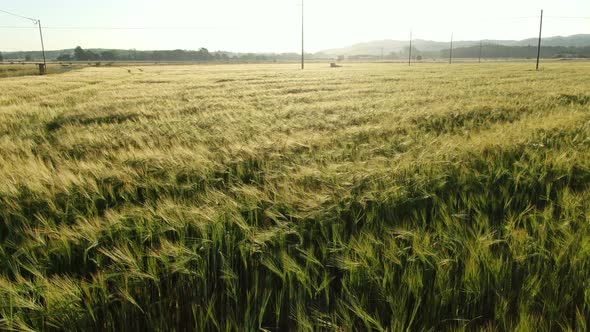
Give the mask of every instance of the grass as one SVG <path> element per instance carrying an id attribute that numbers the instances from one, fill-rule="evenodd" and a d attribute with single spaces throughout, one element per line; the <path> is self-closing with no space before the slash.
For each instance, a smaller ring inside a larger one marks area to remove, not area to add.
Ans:
<path id="1" fill-rule="evenodd" d="M 353 64 L 335 70 L 316 63 L 302 72 L 289 65 L 170 66 L 87 68 L 57 76 L 5 78 L 0 93 L 0 327 L 7 330 L 201 330 L 329 330 L 333 331 L 366 330 L 391 331 L 502 330 L 518 331 L 587 330 L 590 314 L 590 63 L 552 63 L 536 73 L 529 64 L 420 65 L 410 68 L 395 64 Z"/>

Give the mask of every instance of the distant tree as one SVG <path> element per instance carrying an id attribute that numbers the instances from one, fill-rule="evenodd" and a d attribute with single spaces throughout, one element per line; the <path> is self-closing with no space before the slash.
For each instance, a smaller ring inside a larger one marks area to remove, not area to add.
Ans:
<path id="1" fill-rule="evenodd" d="M 228 54 L 224 53 L 223 52 L 221 57 L 223 61 L 227 62 L 229 61 L 229 57 Z"/>
<path id="2" fill-rule="evenodd" d="M 84 52 L 86 53 L 86 60 L 92 61 L 99 60 L 101 59 L 100 54 L 95 53 L 89 50 Z"/>
<path id="3" fill-rule="evenodd" d="M 100 54 L 100 58 L 103 60 L 111 61 L 118 60 L 119 57 L 116 51 L 112 50 L 108 51 L 105 51 Z"/>
<path id="4" fill-rule="evenodd" d="M 62 54 L 55 59 L 58 61 L 71 61 L 73 60 L 71 55 L 69 54 Z"/>
<path id="5" fill-rule="evenodd" d="M 344 55 L 340 55 L 337 57 L 337 61 L 340 62 L 344 61 L 345 57 Z"/>
<path id="6" fill-rule="evenodd" d="M 137 60 L 137 50 L 135 49 L 129 49 L 128 54 L 128 60 Z"/>
<path id="7" fill-rule="evenodd" d="M 155 61 L 161 61 L 163 58 L 161 52 L 157 51 L 154 51 L 151 55 L 151 59 Z"/>
<path id="8" fill-rule="evenodd" d="M 0 51 L 0 62 L 3 62 L 4 61 L 2 53 Z"/>
<path id="9" fill-rule="evenodd" d="M 284 53 L 280 54 L 272 53 L 228 53 L 221 51 L 211 52 L 206 48 L 201 48 L 197 50 L 184 50 L 180 49 L 172 50 L 150 51 L 139 51 L 134 49 L 124 50 L 107 50 L 100 53 L 82 49 L 83 48 L 79 46 L 74 49 L 73 55 L 62 55 L 57 59 L 60 61 L 70 61 L 74 60 L 87 62 L 110 61 L 122 60 L 159 62 L 164 61 L 189 61 L 208 62 L 212 61 L 221 62 L 249 62 L 288 61 L 299 60 L 300 55 L 296 53 Z M 394 58 L 400 55 L 392 53 L 390 58 Z"/>
<path id="10" fill-rule="evenodd" d="M 391 59 L 396 59 L 400 58 L 400 54 L 399 54 L 396 52 L 391 52 L 387 57 Z"/>
<path id="11" fill-rule="evenodd" d="M 25 56 L 25 61 L 27 62 L 31 62 L 32 60 L 32 59 L 31 55 L 26 54 L 28 55 Z"/>
<path id="12" fill-rule="evenodd" d="M 412 46 L 411 52 L 414 59 L 419 55 L 421 55 L 422 52 L 418 49 L 416 47 Z M 404 48 L 400 53 L 401 56 L 406 58 L 409 56 L 410 48 L 408 47 L 404 47 Z"/>
<path id="13" fill-rule="evenodd" d="M 423 59 L 422 55 L 418 55 L 416 58 L 416 60 L 421 61 Z"/>
<path id="14" fill-rule="evenodd" d="M 82 47 L 78 46 L 74 49 L 74 59 L 77 61 L 84 61 L 88 60 L 88 58 L 86 53 L 87 52 L 83 50 Z"/>
<path id="15" fill-rule="evenodd" d="M 206 61 L 211 59 L 212 57 L 207 48 L 201 48 L 197 53 L 197 58 L 196 60 Z"/>

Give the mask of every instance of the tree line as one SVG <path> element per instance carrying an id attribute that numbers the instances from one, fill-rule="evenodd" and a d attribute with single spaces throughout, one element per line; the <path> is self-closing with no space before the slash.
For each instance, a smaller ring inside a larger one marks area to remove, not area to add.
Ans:
<path id="1" fill-rule="evenodd" d="M 508 46 L 496 44 L 485 44 L 466 47 L 461 47 L 453 48 L 453 57 L 460 58 L 477 58 L 481 55 L 482 58 L 536 58 L 538 49 L 536 45 L 524 46 Z M 541 46 L 541 58 L 590 58 L 590 46 L 578 47 L 552 46 Z M 448 58 L 450 55 L 450 49 L 444 49 L 440 51 L 422 51 L 415 47 L 412 47 L 412 57 L 415 61 L 424 58 Z M 398 52 L 393 52 L 384 57 L 386 59 L 407 59 L 409 55 L 409 46 Z"/>
<path id="2" fill-rule="evenodd" d="M 244 61 L 276 61 L 295 60 L 299 58 L 299 55 L 294 53 L 276 54 L 260 54 L 250 53 L 238 54 L 226 52 L 210 52 L 205 47 L 198 50 L 183 50 L 179 49 L 173 50 L 149 51 L 127 50 L 110 50 L 98 51 L 86 50 L 78 45 L 72 52 L 66 52 L 58 56 L 55 60 L 64 62 L 71 61 L 151 61 L 155 62 L 168 61 L 219 62 Z"/>
<path id="3" fill-rule="evenodd" d="M 510 46 L 487 44 L 487 45 L 456 48 L 453 49 L 453 56 L 459 58 L 477 58 L 480 56 L 490 58 L 536 58 L 538 50 L 537 45 L 523 46 Z M 541 46 L 541 58 L 586 58 L 590 57 L 590 46 L 580 47 L 546 46 Z M 444 58 L 449 57 L 451 51 L 447 49 L 440 52 L 440 56 Z"/>
<path id="4" fill-rule="evenodd" d="M 295 61 L 300 60 L 300 55 L 296 53 L 266 54 L 254 53 L 235 53 L 219 51 L 210 53 L 205 47 L 195 51 L 185 50 L 143 51 L 133 50 L 86 50 L 79 46 L 73 50 L 61 51 L 47 51 L 48 59 L 64 62 L 77 61 L 139 61 L 160 62 L 171 61 L 237 63 L 246 62 L 262 62 Z M 537 53 L 537 45 L 523 46 L 507 46 L 495 44 L 483 44 L 480 49 L 480 45 L 453 48 L 453 56 L 457 58 L 478 58 L 481 53 L 482 58 L 535 58 Z M 590 46 L 576 47 L 554 46 L 543 46 L 541 50 L 541 58 L 590 58 Z M 407 59 L 409 54 L 409 48 L 407 47 L 397 52 L 392 52 L 381 57 L 374 55 L 362 55 L 348 56 L 347 58 L 352 60 L 391 59 Z M 417 60 L 432 58 L 449 58 L 449 49 L 438 51 L 424 51 L 412 46 L 412 59 Z M 23 59 L 28 62 L 35 61 L 41 58 L 41 52 L 14 52 L 3 55 L 0 51 L 0 63 L 4 60 Z M 338 56 L 339 61 L 345 60 L 346 56 Z M 312 53 L 307 57 L 315 57 Z"/>

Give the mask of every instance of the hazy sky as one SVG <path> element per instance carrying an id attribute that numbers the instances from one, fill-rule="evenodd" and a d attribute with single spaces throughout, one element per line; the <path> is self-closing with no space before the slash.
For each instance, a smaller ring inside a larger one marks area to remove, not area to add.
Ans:
<path id="1" fill-rule="evenodd" d="M 220 0 L 212 1 L 190 0 L 113 0 L 92 1 L 74 0 L 19 0 L 0 2 L 0 9 L 40 19 L 43 25 L 47 49 L 71 48 L 77 45 L 88 48 L 191 49 L 206 47 L 210 50 L 289 52 L 298 52 L 300 48 L 300 0 Z M 311 52 L 329 48 L 347 46 L 358 42 L 385 39 L 407 39 L 411 27 L 417 39 L 448 40 L 453 31 L 456 40 L 497 39 L 524 39 L 538 34 L 538 17 L 541 8 L 547 16 L 590 17 L 590 0 L 485 0 L 437 0 L 401 1 L 385 0 L 306 0 L 306 50 Z M 31 22 L 0 13 L 0 50 L 6 51 L 39 49 L 39 37 Z M 590 33 L 590 19 L 565 19 L 546 17 L 544 36 Z M 140 28 L 169 28 L 165 29 L 127 29 L 107 30 L 85 29 L 54 29 L 59 27 Z M 199 29 L 169 29 L 188 27 Z M 18 29 L 13 27 L 30 27 L 25 29 Z"/>

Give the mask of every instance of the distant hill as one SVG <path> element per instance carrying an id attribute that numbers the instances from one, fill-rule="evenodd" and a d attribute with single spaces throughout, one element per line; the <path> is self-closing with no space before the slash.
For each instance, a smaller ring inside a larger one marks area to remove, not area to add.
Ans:
<path id="1" fill-rule="evenodd" d="M 568 37 L 559 36 L 543 38 L 542 41 L 542 45 L 547 46 L 577 47 L 585 47 L 590 46 L 590 34 L 576 34 L 578 35 L 566 36 Z M 515 41 L 501 41 L 497 43 L 507 46 L 520 46 L 537 45 L 538 41 L 538 38 L 530 38 L 525 40 Z"/>
<path id="2" fill-rule="evenodd" d="M 378 58 L 383 54 L 386 59 L 394 59 L 407 56 L 408 46 L 408 40 L 381 40 L 359 43 L 348 47 L 324 50 L 308 56 L 320 59 L 330 59 L 342 56 L 352 58 L 367 59 Z M 538 38 L 533 38 L 521 40 L 498 40 L 454 41 L 453 45 L 458 57 L 464 54 L 478 54 L 480 42 L 483 42 L 486 55 L 496 57 L 529 57 L 534 56 Z M 542 54 L 545 57 L 559 57 L 563 55 L 567 57 L 589 57 L 588 47 L 590 47 L 590 34 L 579 34 L 565 37 L 559 36 L 543 38 L 542 44 L 545 48 Z M 95 48 L 85 50 L 97 54 L 109 53 L 110 57 L 98 57 L 104 61 L 163 61 L 194 60 L 190 56 L 178 57 L 176 53 L 194 53 L 195 51 L 180 50 L 164 51 L 142 51 L 130 49 L 102 49 Z M 238 53 L 221 51 L 211 52 L 211 61 L 224 61 L 228 59 L 234 61 L 296 61 L 300 55 L 293 53 L 274 54 L 268 53 Z M 443 42 L 418 39 L 412 41 L 412 54 L 416 56 L 438 58 L 449 52 L 449 42 Z M 28 57 L 35 61 L 42 59 L 41 51 L 23 51 L 19 52 L 3 52 L 4 61 L 19 61 Z M 54 60 L 63 54 L 74 55 L 74 49 L 46 51 L 47 60 Z"/>
<path id="3" fill-rule="evenodd" d="M 321 57 L 354 56 L 362 55 L 373 56 L 379 56 L 383 53 L 385 55 L 402 52 L 408 48 L 408 40 L 380 40 L 355 44 L 348 47 L 324 50 L 316 53 L 316 56 Z M 542 45 L 547 46 L 580 47 L 590 46 L 590 34 L 579 34 L 566 37 L 559 36 L 543 38 Z M 423 53 L 430 55 L 438 54 L 442 51 L 449 48 L 449 42 L 442 42 L 417 39 L 412 41 L 412 46 Z M 508 46 L 533 46 L 537 44 L 538 38 L 531 38 L 517 41 L 511 40 L 483 40 L 483 44 L 490 44 Z M 457 48 L 464 48 L 479 45 L 480 41 L 454 41 L 453 46 Z"/>

